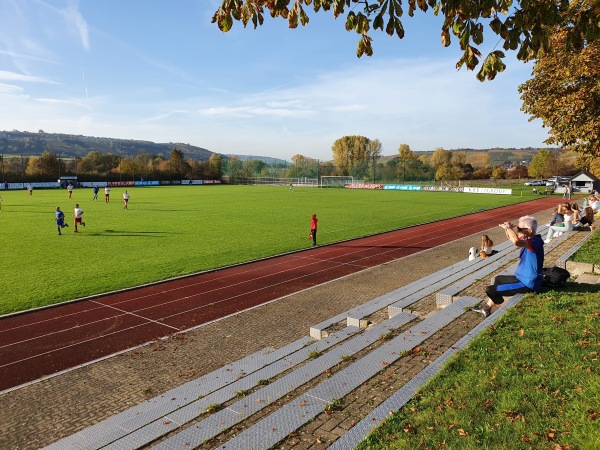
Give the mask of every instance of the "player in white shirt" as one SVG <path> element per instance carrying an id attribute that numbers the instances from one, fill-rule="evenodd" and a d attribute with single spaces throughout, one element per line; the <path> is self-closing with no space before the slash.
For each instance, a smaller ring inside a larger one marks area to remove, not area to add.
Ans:
<path id="1" fill-rule="evenodd" d="M 78 232 L 78 224 L 80 224 L 85 227 L 85 222 L 82 221 L 83 211 L 79 206 L 79 204 L 76 204 L 75 206 L 73 215 L 74 219 L 74 232 Z"/>

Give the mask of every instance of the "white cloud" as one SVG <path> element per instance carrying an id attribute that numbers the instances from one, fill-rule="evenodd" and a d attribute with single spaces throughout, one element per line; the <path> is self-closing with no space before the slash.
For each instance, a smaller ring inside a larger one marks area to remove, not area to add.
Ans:
<path id="1" fill-rule="evenodd" d="M 7 84 L 0 83 L 0 93 L 12 93 L 21 92 L 23 89 L 19 86 Z"/>
<path id="2" fill-rule="evenodd" d="M 32 76 L 8 71 L 4 71 L 0 70 L 0 80 L 7 81 L 17 81 L 31 83 L 59 84 L 55 82 L 42 77 Z"/>

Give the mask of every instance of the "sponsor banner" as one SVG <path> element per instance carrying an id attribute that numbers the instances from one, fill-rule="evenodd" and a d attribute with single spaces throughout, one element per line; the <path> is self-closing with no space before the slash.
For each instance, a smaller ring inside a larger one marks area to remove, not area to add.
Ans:
<path id="1" fill-rule="evenodd" d="M 60 187 L 60 183 L 58 182 L 32 182 L 34 183 L 30 183 L 33 187 L 34 189 L 37 188 L 56 188 Z M 13 183 L 14 184 L 9 184 L 9 186 L 18 185 L 18 186 L 22 186 L 22 188 L 27 188 L 27 187 L 29 183 Z M 14 188 L 10 187 L 8 188 L 12 189 Z M 14 189 L 19 189 L 19 187 L 18 187 Z"/>
<path id="2" fill-rule="evenodd" d="M 184 185 L 199 185 L 203 184 L 203 180 L 193 180 L 189 179 L 191 180 L 181 180 L 181 184 Z"/>
<path id="3" fill-rule="evenodd" d="M 383 189 L 383 185 L 379 184 L 356 183 L 355 183 L 353 184 L 347 184 L 346 183 L 345 188 L 356 189 Z"/>
<path id="4" fill-rule="evenodd" d="M 464 187 L 462 191 L 469 193 L 491 194 L 504 195 L 512 195 L 512 189 L 493 188 L 479 187 Z"/>
<path id="5" fill-rule="evenodd" d="M 105 182 L 81 182 L 79 183 L 81 187 L 93 187 L 95 186 L 100 187 L 104 187 L 108 184 Z"/>
<path id="6" fill-rule="evenodd" d="M 221 180 L 202 180 L 202 184 L 221 184 Z"/>
<path id="7" fill-rule="evenodd" d="M 456 186 L 457 187 L 449 186 L 426 186 L 422 188 L 425 190 L 431 191 L 450 192 L 463 192 L 465 188 Z"/>
<path id="8" fill-rule="evenodd" d="M 156 181 L 135 181 L 134 184 L 136 186 L 156 186 L 160 185 L 160 183 L 157 179 Z"/>
<path id="9" fill-rule="evenodd" d="M 108 186 L 116 186 L 114 187 L 123 186 L 132 186 L 134 185 L 134 181 L 112 181 L 107 183 Z"/>
<path id="10" fill-rule="evenodd" d="M 385 184 L 387 185 L 383 185 L 383 189 L 386 190 L 422 190 L 423 188 L 422 186 L 418 185 L 405 185 L 389 184 Z"/>

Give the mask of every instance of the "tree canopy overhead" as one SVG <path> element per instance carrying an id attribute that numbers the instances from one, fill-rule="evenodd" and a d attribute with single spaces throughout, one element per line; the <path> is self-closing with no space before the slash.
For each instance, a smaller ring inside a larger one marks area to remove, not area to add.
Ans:
<path id="1" fill-rule="evenodd" d="M 404 29 L 401 19 L 405 12 L 404 8 L 408 6 L 407 14 L 412 17 L 417 9 L 427 13 L 431 8 L 434 15 L 442 15 L 444 20 L 441 30 L 441 41 L 444 46 L 450 46 L 452 34 L 457 38 L 463 53 L 457 64 L 457 69 L 465 65 L 469 71 L 481 66 L 476 77 L 481 81 L 494 79 L 497 73 L 504 70 L 504 53 L 497 49 L 488 54 L 480 65 L 481 53 L 478 48 L 484 41 L 484 29 L 488 28 L 499 37 L 505 50 L 517 51 L 517 59 L 524 61 L 535 59 L 541 51 L 550 51 L 550 37 L 557 28 L 564 30 L 566 35 L 564 43 L 567 49 L 584 47 L 584 43 L 597 40 L 600 35 L 598 19 L 600 15 L 600 3 L 596 0 L 477 0 L 363 0 L 224 0 L 211 21 L 217 24 L 220 30 L 226 32 L 232 28 L 234 20 L 242 22 L 245 28 L 251 22 L 255 29 L 264 22 L 265 9 L 272 17 L 287 20 L 290 28 L 295 28 L 300 24 L 305 26 L 310 22 L 304 7 L 312 5 L 315 12 L 332 10 L 335 18 L 345 15 L 345 29 L 360 34 L 356 56 L 373 55 L 371 29 L 379 30 L 391 36 L 404 37 Z"/>
<path id="2" fill-rule="evenodd" d="M 600 41 L 588 43 L 578 51 L 564 52 L 566 32 L 558 31 L 552 37 L 555 49 L 552 53 L 542 53 L 534 64 L 533 77 L 519 87 L 523 104 L 522 110 L 531 116 L 530 120 L 540 117 L 545 127 L 549 127 L 549 137 L 545 142 L 549 144 L 559 144 L 568 150 L 572 150 L 593 157 L 600 157 Z"/>

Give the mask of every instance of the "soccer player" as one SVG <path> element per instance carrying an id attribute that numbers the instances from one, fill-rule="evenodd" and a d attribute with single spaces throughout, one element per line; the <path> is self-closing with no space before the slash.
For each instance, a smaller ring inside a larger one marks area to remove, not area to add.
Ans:
<path id="1" fill-rule="evenodd" d="M 80 224 L 85 227 L 85 222 L 82 221 L 83 211 L 79 206 L 80 205 L 76 203 L 73 215 L 74 219 L 74 232 L 78 232 L 78 224 Z"/>
<path id="2" fill-rule="evenodd" d="M 61 229 L 68 226 L 69 225 L 65 223 L 64 218 L 65 218 L 64 213 L 60 210 L 60 206 L 56 208 L 55 217 L 55 221 L 57 226 L 58 234 L 59 235 L 61 235 Z"/>
<path id="3" fill-rule="evenodd" d="M 67 186 L 68 194 L 68 198 L 71 199 L 72 197 L 73 190 L 74 188 L 70 181 L 69 184 Z"/>
<path id="4" fill-rule="evenodd" d="M 123 193 L 124 207 L 124 209 L 128 209 L 128 201 L 130 197 L 130 195 L 127 190 Z"/>
<path id="5" fill-rule="evenodd" d="M 93 200 L 96 200 L 97 202 L 98 196 L 99 188 L 98 186 L 94 186 L 93 188 L 93 192 L 94 196 L 93 195 Z"/>
<path id="6" fill-rule="evenodd" d="M 105 202 L 108 203 L 109 203 L 110 189 L 107 184 L 104 190 L 105 198 Z"/>

